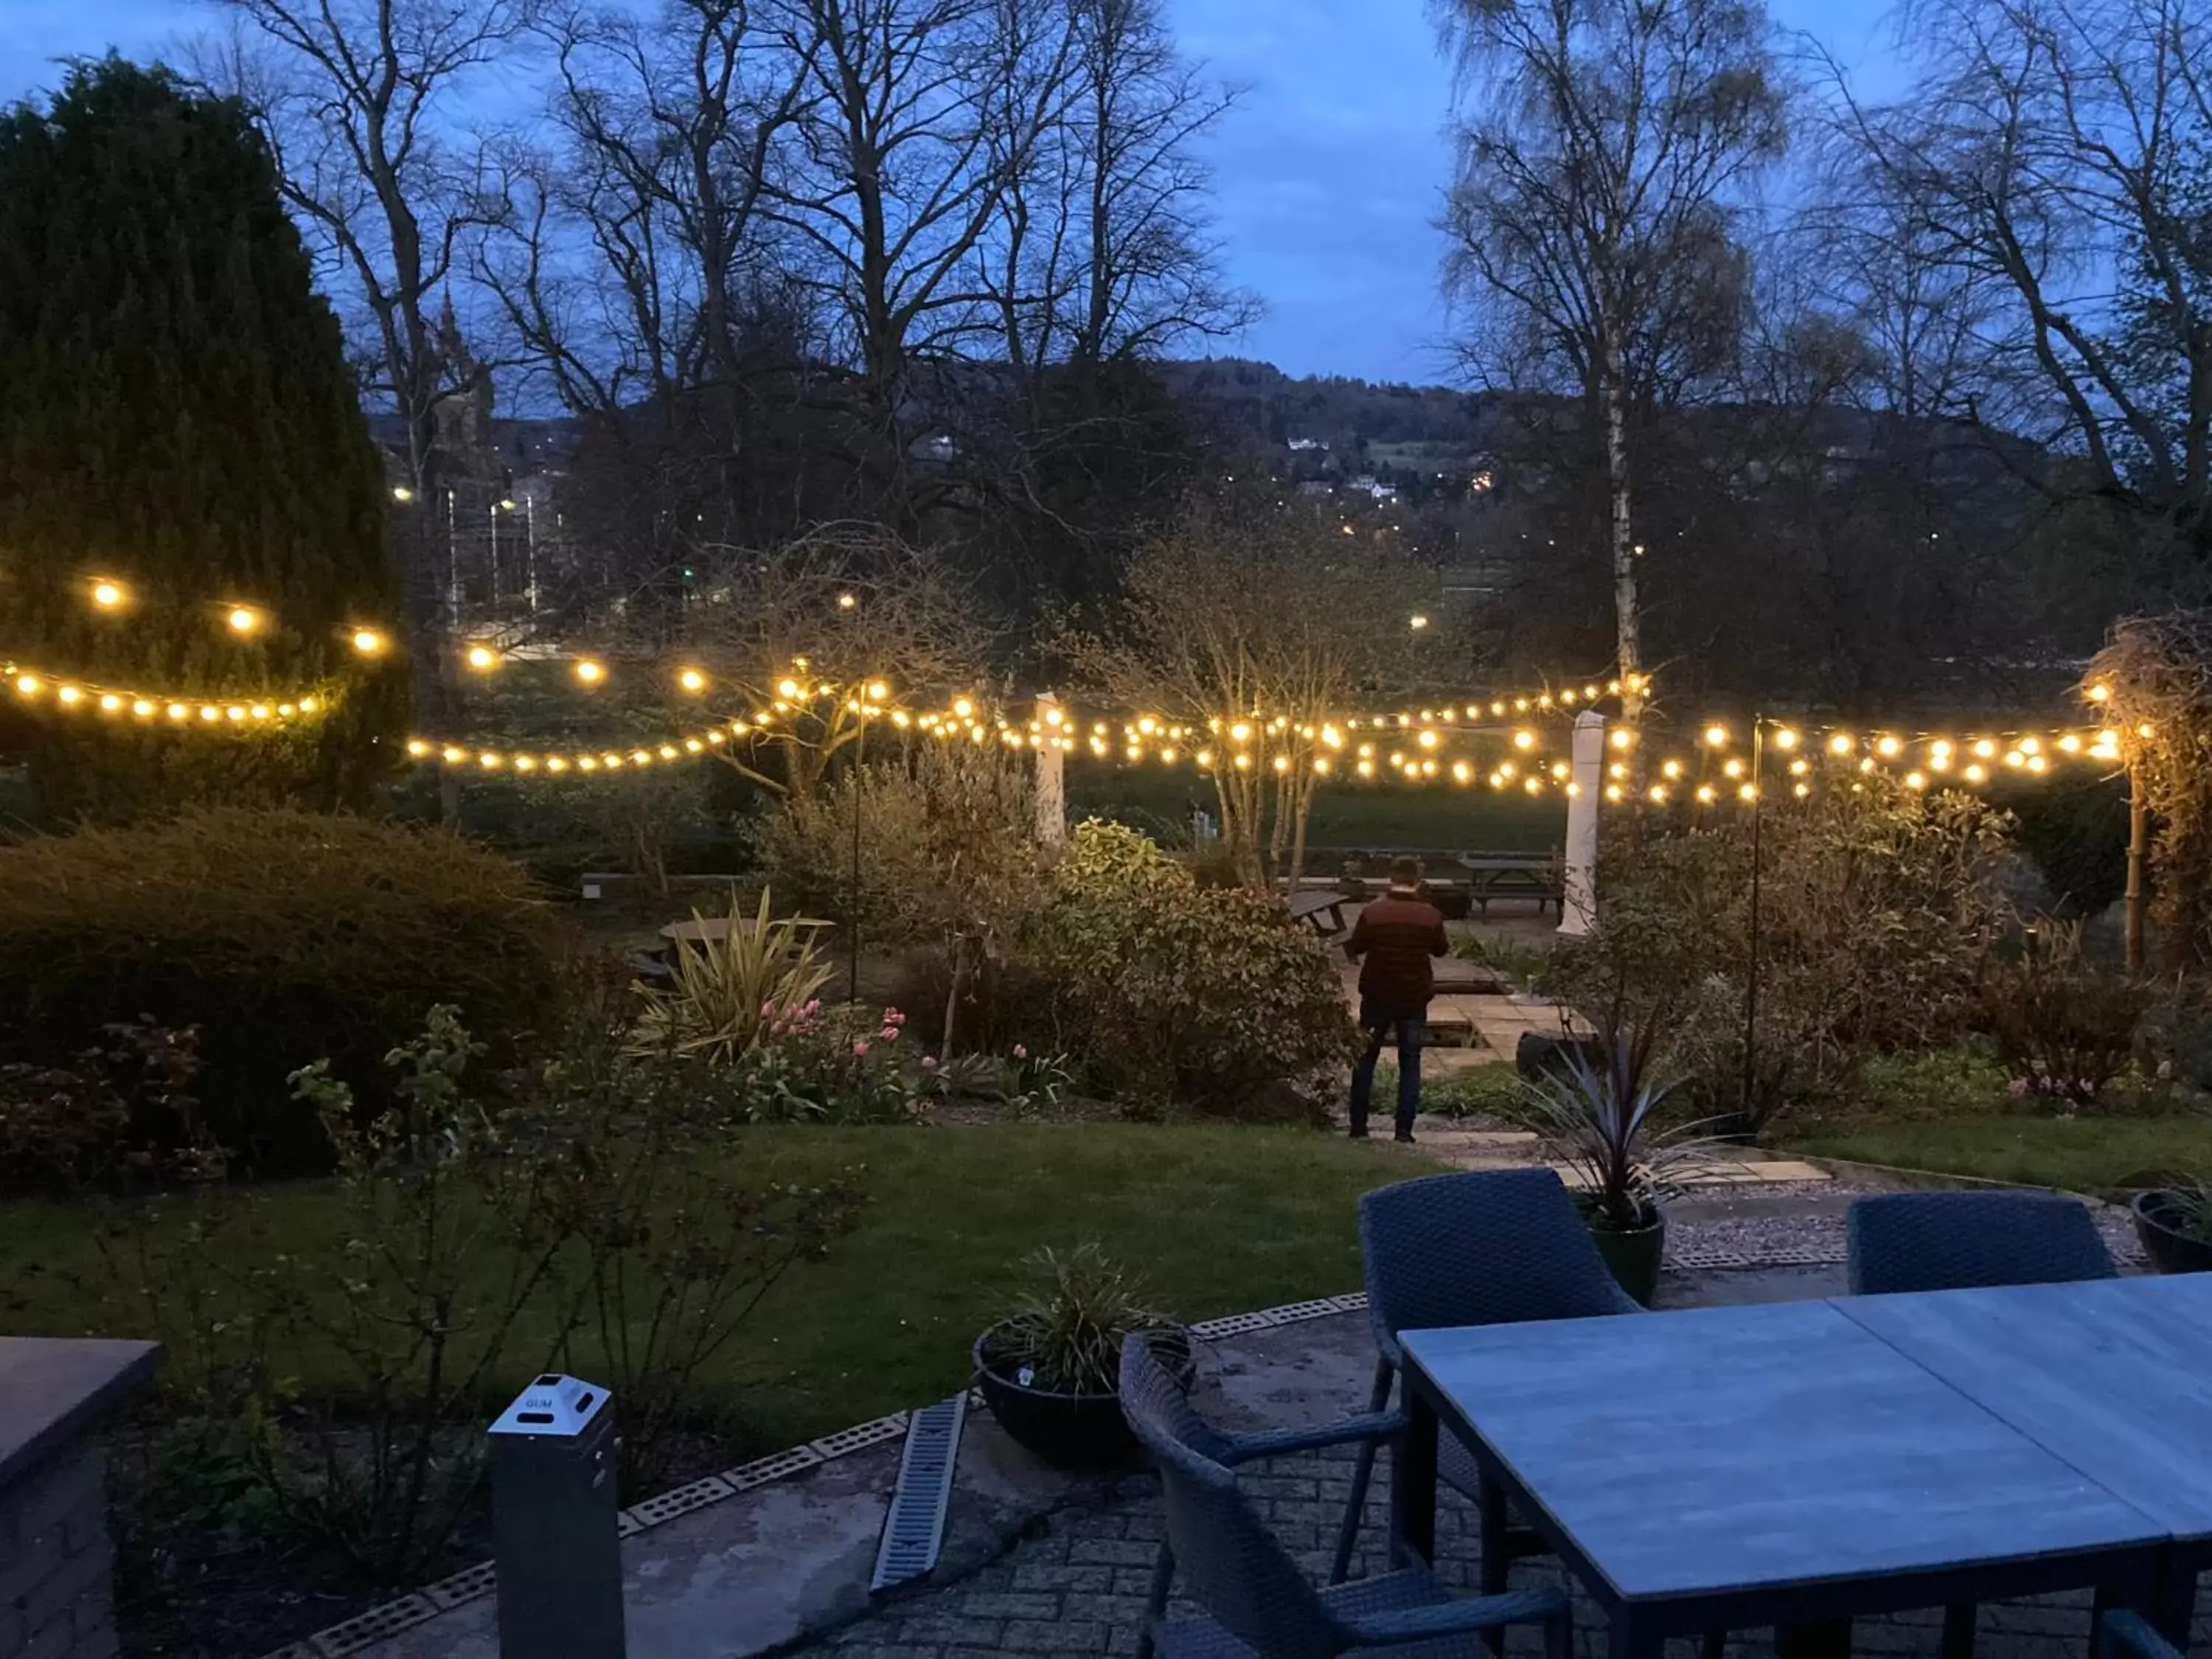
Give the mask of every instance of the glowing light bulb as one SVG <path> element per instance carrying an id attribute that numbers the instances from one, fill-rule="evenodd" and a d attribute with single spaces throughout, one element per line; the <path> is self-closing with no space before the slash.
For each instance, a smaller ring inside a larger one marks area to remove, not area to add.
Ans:
<path id="1" fill-rule="evenodd" d="M 1917 791 L 1926 787 L 1928 781 L 1927 775 L 1917 769 L 1906 774 L 1903 781 L 1908 788 Z"/>
<path id="2" fill-rule="evenodd" d="M 1832 753 L 1838 757 L 1849 755 L 1854 747 L 1853 739 L 1847 734 L 1837 733 L 1829 739 L 1829 749 Z"/>
<path id="3" fill-rule="evenodd" d="M 1632 747 L 1634 741 L 1633 732 L 1626 728 L 1617 728 L 1609 734 L 1609 742 L 1613 748 L 1625 750 Z"/>
<path id="4" fill-rule="evenodd" d="M 1798 734 L 1792 729 L 1784 726 L 1775 728 L 1771 735 L 1771 740 L 1777 748 L 1786 752 L 1796 748 L 1799 740 Z"/>
<path id="5" fill-rule="evenodd" d="M 2090 700 L 2095 702 L 2101 703 L 2108 702 L 2112 696 L 2112 688 L 2107 684 L 2100 683 L 2090 686 L 2087 695 Z"/>
<path id="6" fill-rule="evenodd" d="M 131 703 L 131 711 L 135 717 L 143 719 L 151 717 L 155 712 L 155 705 L 149 701 L 143 699 L 137 699 Z"/>
<path id="7" fill-rule="evenodd" d="M 1737 793 L 1740 799 L 1746 802 L 1752 802 L 1758 799 L 1759 792 L 1756 785 L 1749 782 L 1745 782 L 1740 786 Z"/>
<path id="8" fill-rule="evenodd" d="M 870 683 L 866 688 L 866 696 L 870 702 L 878 702 L 886 701 L 890 694 L 888 684 L 879 681 Z M 1054 717 L 1048 723 L 1055 725 L 1059 723 L 1056 710 Z"/>
<path id="9" fill-rule="evenodd" d="M 63 705 L 73 707 L 82 700 L 82 693 L 76 686 L 64 684 L 58 690 L 58 699 Z"/>
<path id="10" fill-rule="evenodd" d="M 226 619 L 228 627 L 234 632 L 242 635 L 253 634 L 261 625 L 262 618 L 258 611 L 251 607 L 240 605 L 233 607 L 228 612 Z"/>
<path id="11" fill-rule="evenodd" d="M 469 667 L 478 672 L 489 672 L 496 667 L 500 661 L 499 653 L 487 646 L 478 645 L 470 647 L 465 658 Z"/>
<path id="12" fill-rule="evenodd" d="M 373 629 L 362 628 L 356 630 L 351 636 L 352 647 L 362 656 L 374 656 L 386 649 L 387 643 L 385 635 Z"/>
<path id="13" fill-rule="evenodd" d="M 857 597 L 852 593 L 847 592 L 838 596 L 837 605 L 841 610 L 850 611 L 857 606 Z"/>
<path id="14" fill-rule="evenodd" d="M 963 697 L 955 701 L 953 707 L 953 712 L 957 717 L 965 720 L 972 716 L 974 710 L 974 705 L 970 700 Z"/>
<path id="15" fill-rule="evenodd" d="M 393 500 L 403 504 L 412 501 L 415 498 L 415 491 L 405 485 L 393 486 L 391 493 Z"/>
<path id="16" fill-rule="evenodd" d="M 430 745 L 422 738 L 410 739 L 406 745 L 406 751 L 410 757 L 419 758 L 427 755 L 429 751 Z"/>
<path id="17" fill-rule="evenodd" d="M 94 604 L 101 608 L 112 609 L 120 606 L 125 600 L 126 592 L 119 583 L 107 579 L 101 579 L 94 581 L 91 588 L 91 597 Z"/>
<path id="18" fill-rule="evenodd" d="M 1706 728 L 1704 736 L 1708 745 L 1717 748 L 1725 745 L 1729 739 L 1728 730 L 1723 726 L 1716 724 Z"/>
<path id="19" fill-rule="evenodd" d="M 1516 748 L 1525 751 L 1533 749 L 1536 740 L 1534 732 L 1525 730 L 1515 732 L 1513 738 L 1513 742 Z"/>
<path id="20" fill-rule="evenodd" d="M 1878 754 L 1886 758 L 1893 758 L 1901 752 L 1902 744 L 1895 736 L 1883 735 L 1877 739 L 1875 746 Z"/>
<path id="21" fill-rule="evenodd" d="M 577 660 L 574 666 L 574 676 L 579 682 L 587 686 L 599 684 L 605 678 L 606 671 L 604 665 L 596 660 L 588 658 Z"/>
<path id="22" fill-rule="evenodd" d="M 706 689 L 707 677 L 696 668 L 686 668 L 678 672 L 678 680 L 680 688 L 685 692 L 696 695 Z"/>

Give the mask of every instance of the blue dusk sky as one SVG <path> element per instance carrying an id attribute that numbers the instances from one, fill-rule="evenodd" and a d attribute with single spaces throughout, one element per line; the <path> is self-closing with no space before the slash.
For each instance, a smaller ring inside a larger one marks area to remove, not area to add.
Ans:
<path id="1" fill-rule="evenodd" d="M 1338 374 L 1383 380 L 1438 381 L 1449 372 L 1440 344 L 1448 323 L 1437 290 L 1441 240 L 1432 226 L 1451 163 L 1443 127 L 1449 85 L 1421 0 L 1167 0 L 1185 50 L 1247 93 L 1209 144 L 1217 180 L 1218 232 L 1232 279 L 1264 296 L 1268 312 L 1244 337 L 1214 350 L 1267 359 L 1293 374 Z M 211 12 L 190 0 L 0 0 L 0 100 L 11 101 L 56 80 L 55 60 L 114 49 L 136 58 L 155 57 L 204 24 Z M 1811 33 L 1877 94 L 1892 89 L 1899 75 L 1889 0 L 1769 0 L 1779 26 Z"/>

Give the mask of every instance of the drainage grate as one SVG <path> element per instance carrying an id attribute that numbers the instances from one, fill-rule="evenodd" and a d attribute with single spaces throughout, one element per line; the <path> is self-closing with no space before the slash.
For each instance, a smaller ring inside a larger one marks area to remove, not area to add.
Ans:
<path id="1" fill-rule="evenodd" d="M 417 1593 L 374 1607 L 362 1614 L 317 1633 L 311 1638 L 325 1659 L 342 1659 L 436 1616 L 438 1609 L 426 1598 Z"/>
<path id="2" fill-rule="evenodd" d="M 1341 1312 L 1363 1311 L 1368 1309 L 1368 1296 L 1364 1291 L 1330 1297 L 1328 1301 L 1336 1310 Z"/>
<path id="3" fill-rule="evenodd" d="M 963 1395 L 912 1413 L 896 1485 L 890 1506 L 870 1589 L 878 1594 L 921 1578 L 933 1571 L 939 1559 L 967 1403 Z"/>
<path id="4" fill-rule="evenodd" d="M 735 1489 L 721 1477 L 708 1476 L 630 1507 L 624 1514 L 636 1521 L 640 1530 L 653 1528 L 731 1496 Z"/>
<path id="5" fill-rule="evenodd" d="M 1261 1316 L 1275 1324 L 1286 1324 L 1330 1316 L 1339 1312 L 1332 1299 L 1321 1299 L 1282 1305 L 1263 1310 Z"/>
<path id="6" fill-rule="evenodd" d="M 866 1447 L 900 1436 L 907 1429 L 908 1413 L 902 1411 L 815 1440 L 808 1444 L 823 1461 L 834 1460 Z"/>
<path id="7" fill-rule="evenodd" d="M 802 1446 L 768 1456 L 724 1472 L 721 1477 L 734 1491 L 744 1492 L 817 1466 L 825 1460 L 811 1447 Z"/>
<path id="8" fill-rule="evenodd" d="M 1199 1323 L 1189 1328 L 1193 1335 L 1203 1340 L 1211 1340 L 1271 1328 L 1273 1322 L 1261 1313 L 1248 1313 L 1226 1316 Z"/>
<path id="9" fill-rule="evenodd" d="M 495 1565 L 487 1562 L 467 1569 L 449 1577 L 425 1587 L 421 1593 L 441 1610 L 448 1609 L 494 1593 L 495 1587 Z"/>

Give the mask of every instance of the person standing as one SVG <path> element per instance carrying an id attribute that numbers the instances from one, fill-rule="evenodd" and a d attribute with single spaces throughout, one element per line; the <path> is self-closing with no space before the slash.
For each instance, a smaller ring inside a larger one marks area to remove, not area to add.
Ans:
<path id="1" fill-rule="evenodd" d="M 1420 1094 L 1420 1048 L 1433 988 L 1431 959 L 1447 955 L 1449 946 L 1440 911 L 1423 896 L 1418 862 L 1409 857 L 1393 861 L 1386 896 L 1363 908 L 1344 948 L 1347 958 L 1360 965 L 1358 1021 L 1368 1043 L 1352 1073 L 1350 1100 L 1351 1137 L 1365 1139 L 1374 1075 L 1385 1040 L 1395 1039 L 1399 1069 L 1395 1139 L 1410 1145 Z"/>

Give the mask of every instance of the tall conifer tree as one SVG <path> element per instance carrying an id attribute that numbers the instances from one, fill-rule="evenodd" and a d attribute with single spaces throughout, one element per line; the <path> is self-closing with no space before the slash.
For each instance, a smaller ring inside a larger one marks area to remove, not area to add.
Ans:
<path id="1" fill-rule="evenodd" d="M 399 588 L 384 535 L 385 485 L 331 308 L 313 289 L 311 263 L 280 202 L 275 162 L 239 101 L 202 94 L 167 71 L 110 59 L 76 66 L 45 109 L 27 103 L 0 117 L 0 657 L 96 684 L 252 704 L 317 696 L 318 714 L 289 724 L 145 720 L 84 697 L 65 713 L 50 682 L 33 698 L 6 694 L 43 807 L 52 817 L 123 818 L 214 797 L 357 805 L 397 764 L 409 703 L 396 647 L 365 658 L 353 642 L 362 627 L 392 636 Z M 240 605 L 259 613 L 252 632 L 235 631 L 226 618 Z M 104 608 L 93 596 L 102 580 L 120 587 L 123 602 Z"/>

